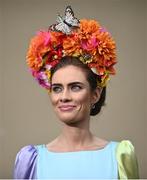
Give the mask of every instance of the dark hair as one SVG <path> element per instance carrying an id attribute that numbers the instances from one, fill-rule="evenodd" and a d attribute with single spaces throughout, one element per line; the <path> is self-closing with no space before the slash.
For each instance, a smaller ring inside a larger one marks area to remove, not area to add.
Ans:
<path id="1" fill-rule="evenodd" d="M 77 57 L 70 56 L 66 56 L 64 57 L 63 57 L 60 61 L 55 67 L 51 69 L 51 75 L 52 77 L 54 73 L 59 69 L 65 67 L 69 65 L 71 65 L 81 68 L 85 73 L 87 77 L 87 81 L 89 82 L 91 89 L 93 92 L 97 87 L 97 80 L 100 81 L 100 77 L 92 72 L 90 68 L 85 64 L 80 61 Z M 105 104 L 106 92 L 106 88 L 105 86 L 102 90 L 101 95 L 99 100 L 94 106 L 91 110 L 90 115 L 93 116 L 97 114 L 101 111 L 101 107 Z"/>

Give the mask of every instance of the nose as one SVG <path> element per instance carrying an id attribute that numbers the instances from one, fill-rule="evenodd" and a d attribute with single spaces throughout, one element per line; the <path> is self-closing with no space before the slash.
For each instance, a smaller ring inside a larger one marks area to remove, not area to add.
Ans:
<path id="1" fill-rule="evenodd" d="M 61 102 L 67 102 L 71 101 L 71 95 L 68 89 L 64 89 L 61 94 L 60 99 Z"/>

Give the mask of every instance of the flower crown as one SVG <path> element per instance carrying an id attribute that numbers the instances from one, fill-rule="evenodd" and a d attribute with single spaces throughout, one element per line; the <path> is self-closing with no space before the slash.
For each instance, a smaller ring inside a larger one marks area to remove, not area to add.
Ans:
<path id="1" fill-rule="evenodd" d="M 89 20 L 83 19 L 79 20 L 73 16 L 74 14 L 70 6 L 66 6 L 65 15 L 66 16 L 62 17 L 58 14 L 57 24 L 54 24 L 49 27 L 48 31 L 39 31 L 36 35 L 31 41 L 27 54 L 27 63 L 31 70 L 32 74 L 39 83 L 41 85 L 50 91 L 51 85 L 51 69 L 57 65 L 60 61 L 62 57 L 67 56 L 71 56 L 78 57 L 80 61 L 87 65 L 92 71 L 100 77 L 101 82 L 98 81 L 98 86 L 102 87 L 106 86 L 109 79 L 109 75 L 115 74 L 114 64 L 116 64 L 116 45 L 109 32 L 107 32 L 105 28 L 101 27 L 97 21 L 93 20 Z"/>

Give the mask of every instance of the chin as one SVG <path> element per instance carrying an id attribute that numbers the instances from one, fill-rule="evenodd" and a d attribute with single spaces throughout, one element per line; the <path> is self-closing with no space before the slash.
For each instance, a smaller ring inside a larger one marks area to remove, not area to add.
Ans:
<path id="1" fill-rule="evenodd" d="M 73 116 L 72 117 L 70 116 L 58 116 L 59 120 L 64 123 L 69 124 L 76 122 L 77 122 L 77 118 Z"/>
<path id="2" fill-rule="evenodd" d="M 73 112 L 71 113 L 60 113 L 58 114 L 57 112 L 58 119 L 62 122 L 67 124 L 71 124 L 76 122 L 81 120 L 79 119 L 77 114 L 74 114 Z"/>

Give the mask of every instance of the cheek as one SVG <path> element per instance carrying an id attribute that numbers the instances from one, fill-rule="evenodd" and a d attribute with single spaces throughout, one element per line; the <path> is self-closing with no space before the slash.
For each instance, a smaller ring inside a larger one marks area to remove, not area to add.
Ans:
<path id="1" fill-rule="evenodd" d="M 90 115 L 91 105 L 91 100 L 90 95 L 86 93 L 87 94 L 81 94 L 83 95 L 79 96 L 79 98 L 77 98 L 77 106 L 78 104 L 77 109 L 78 113 L 80 118 L 88 117 L 89 113 Z"/>
<path id="2" fill-rule="evenodd" d="M 56 105 L 58 100 L 58 96 L 56 94 L 56 96 L 51 94 L 50 99 L 51 102 L 54 107 Z"/>
<path id="3" fill-rule="evenodd" d="M 91 99 L 90 101 L 90 95 L 89 94 L 85 92 L 85 93 L 80 94 L 75 97 L 75 99 L 79 105 L 86 107 L 87 105 L 89 107 Z"/>

